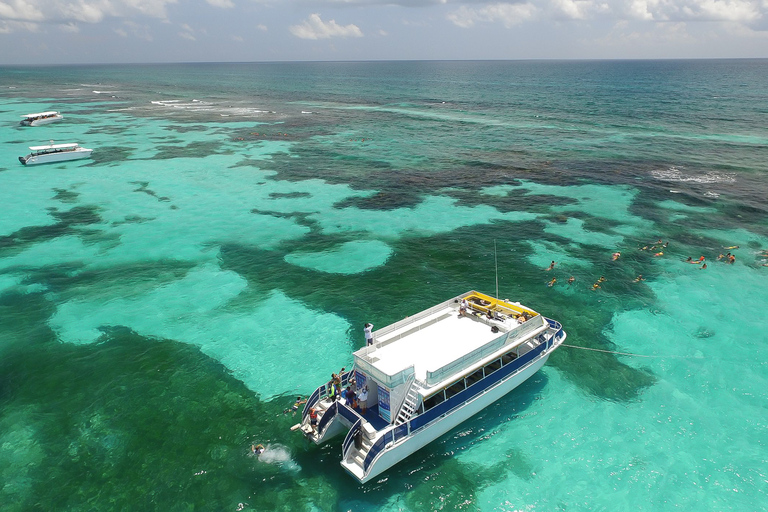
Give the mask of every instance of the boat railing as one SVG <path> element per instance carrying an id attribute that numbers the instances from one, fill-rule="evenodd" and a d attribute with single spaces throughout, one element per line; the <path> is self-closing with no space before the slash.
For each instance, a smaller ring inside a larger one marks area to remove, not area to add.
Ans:
<path id="1" fill-rule="evenodd" d="M 395 323 L 385 327 L 375 332 L 374 340 L 375 342 L 373 346 L 365 347 L 364 352 L 365 355 L 374 350 L 376 346 L 381 347 L 393 342 L 399 339 L 406 334 L 413 332 L 411 330 L 381 341 L 376 341 L 408 325 L 415 324 L 420 320 L 435 314 L 453 304 L 462 296 L 449 299 L 441 303 L 431 307 L 419 313 L 405 318 Z M 439 320 L 437 318 L 418 326 L 414 325 L 414 329 L 423 328 Z M 472 294 L 477 292 L 472 291 L 467 294 L 461 296 Z"/>
<path id="2" fill-rule="evenodd" d="M 309 409 L 313 408 L 319 401 L 328 396 L 328 385 L 330 382 L 320 386 L 310 395 L 305 404 L 302 414 L 302 419 L 309 413 Z M 353 372 L 349 371 L 341 376 L 341 382 L 342 388 L 346 386 L 352 376 Z"/>
<path id="3" fill-rule="evenodd" d="M 565 333 L 560 323 L 552 319 L 546 318 L 550 328 L 550 332 L 554 332 L 547 340 L 547 349 L 552 348 L 556 341 L 560 340 L 561 343 L 563 338 L 565 337 Z"/>
<path id="4" fill-rule="evenodd" d="M 338 402 L 334 401 L 334 402 L 323 414 L 318 424 L 317 429 L 317 438 L 321 439 L 325 429 L 336 414 L 338 410 Z"/>
<path id="5" fill-rule="evenodd" d="M 361 432 L 363 419 L 359 418 L 349 431 L 346 436 L 342 446 L 342 458 L 346 460 L 349 450 L 354 442 L 354 440 L 358 433 Z"/>
<path id="6" fill-rule="evenodd" d="M 363 469 L 366 474 L 374 460 L 387 445 L 393 442 L 393 430 L 388 430 L 373 444 L 367 454 L 363 464 Z"/>
<path id="7" fill-rule="evenodd" d="M 406 438 L 409 434 L 409 430 L 408 425 L 409 424 L 405 423 L 397 426 L 393 429 L 393 442 L 397 443 L 400 440 Z"/>
<path id="8" fill-rule="evenodd" d="M 357 422 L 361 417 L 359 414 L 346 404 L 337 401 L 337 412 L 343 417 L 352 423 Z"/>
<path id="9" fill-rule="evenodd" d="M 508 344 L 511 344 L 520 339 L 528 337 L 533 332 L 543 327 L 543 323 L 540 316 L 531 319 L 499 337 L 434 371 L 427 371 L 426 381 L 428 386 L 433 386 L 442 381 L 449 376 L 459 371 L 472 365 Z"/>

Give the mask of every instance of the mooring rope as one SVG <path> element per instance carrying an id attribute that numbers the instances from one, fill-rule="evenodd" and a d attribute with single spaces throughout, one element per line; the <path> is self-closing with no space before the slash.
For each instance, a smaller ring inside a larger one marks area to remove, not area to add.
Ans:
<path id="1" fill-rule="evenodd" d="M 560 346 L 579 349 L 600 352 L 621 355 L 640 357 L 652 358 L 673 357 L 681 357 L 679 356 L 663 356 L 645 355 L 630 353 L 614 351 L 605 350 L 593 348 L 578 346 L 571 345 L 567 344 L 563 344 Z"/>

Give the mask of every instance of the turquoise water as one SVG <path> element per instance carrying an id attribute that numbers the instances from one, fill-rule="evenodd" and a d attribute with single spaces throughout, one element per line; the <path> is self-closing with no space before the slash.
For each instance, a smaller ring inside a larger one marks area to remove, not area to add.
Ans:
<path id="1" fill-rule="evenodd" d="M 651 61 L 645 62 L 450 62 L 251 64 L 4 68 L 0 77 L 0 301 L 0 501 L 2 510 L 649 510 L 767 510 L 768 341 L 765 332 L 768 232 L 768 61 Z M 367 320 L 380 327 L 469 289 L 495 293 L 494 245 L 497 251 L 499 292 L 562 322 L 569 338 L 539 373 L 517 390 L 367 485 L 359 485 L 339 467 L 340 439 L 318 448 L 288 430 L 299 418 L 283 411 L 352 360 Z M 25 168 L 16 158 L 48 140 L 79 143 L 94 150 L 93 159 Z M 19 114 L 60 109 L 66 121 L 36 128 L 18 126 Z M 249 456 L 254 442 L 268 446 L 261 458 Z M 716 258 L 730 250 L 737 258 L 731 265 Z M 705 255 L 707 268 L 684 262 Z M 650 249 L 661 238 L 668 247 Z"/>

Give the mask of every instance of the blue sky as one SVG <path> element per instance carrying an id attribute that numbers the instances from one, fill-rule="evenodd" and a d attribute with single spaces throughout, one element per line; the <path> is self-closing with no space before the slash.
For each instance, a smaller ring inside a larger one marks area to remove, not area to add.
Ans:
<path id="1" fill-rule="evenodd" d="M 463 59 L 591 59 L 768 57 L 768 0 L 531 0 L 507 1 L 451 0 L 0 0 L 0 64 L 249 61 Z"/>

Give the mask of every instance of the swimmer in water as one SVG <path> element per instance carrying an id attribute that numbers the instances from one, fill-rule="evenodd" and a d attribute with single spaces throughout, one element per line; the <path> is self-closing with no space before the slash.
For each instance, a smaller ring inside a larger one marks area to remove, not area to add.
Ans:
<path id="1" fill-rule="evenodd" d="M 556 280 L 556 278 L 553 278 L 548 284 L 548 285 L 546 286 L 551 287 L 555 284 Z"/>
<path id="2" fill-rule="evenodd" d="M 613 261 L 616 261 L 621 255 L 621 253 L 617 251 L 618 252 L 613 253 L 612 258 Z"/>
<path id="3" fill-rule="evenodd" d="M 575 281 L 575 277 L 574 276 L 570 276 L 567 282 L 569 283 L 567 284 L 571 284 Z"/>
<path id="4" fill-rule="evenodd" d="M 638 282 L 643 281 L 645 280 L 642 275 L 643 274 L 639 274 L 634 280 L 634 282 Z"/>
<path id="5" fill-rule="evenodd" d="M 256 445 L 252 445 L 251 447 L 251 451 L 253 455 L 258 455 L 262 454 L 265 450 L 265 448 L 262 444 L 258 444 Z"/>

